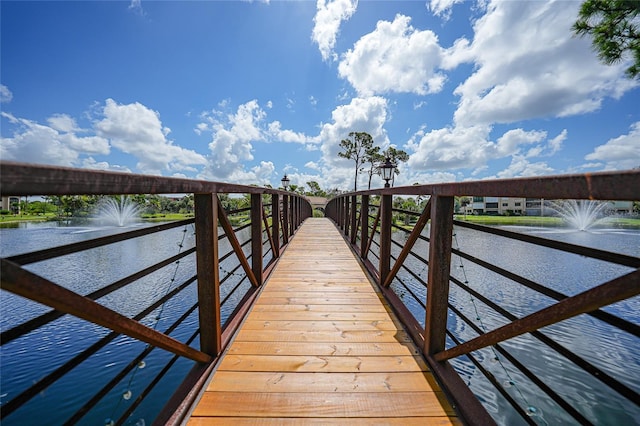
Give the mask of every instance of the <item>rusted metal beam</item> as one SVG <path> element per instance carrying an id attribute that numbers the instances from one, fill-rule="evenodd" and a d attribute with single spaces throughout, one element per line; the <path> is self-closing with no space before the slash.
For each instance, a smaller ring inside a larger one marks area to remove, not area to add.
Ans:
<path id="1" fill-rule="evenodd" d="M 168 265 L 172 264 L 189 255 L 195 252 L 195 247 L 194 247 L 183 252 L 148 267 L 88 294 L 84 296 L 92 300 L 96 300 L 117 290 Z M 51 310 L 43 314 L 5 331 L 0 334 L 0 344 L 3 345 L 48 323 L 65 315 L 64 313 L 55 310 Z"/>
<path id="2" fill-rule="evenodd" d="M 382 287 L 388 287 L 402 266 L 407 257 L 410 253 L 412 249 L 430 218 L 431 214 L 431 200 L 429 200 L 413 229 L 411 233 L 407 238 L 407 241 L 404 243 L 403 248 L 390 272 L 384 282 Z"/>
<path id="3" fill-rule="evenodd" d="M 0 161 L 0 185 L 2 196 L 53 195 L 111 195 L 134 194 L 215 193 L 282 193 L 282 191 L 266 188 L 200 180 L 162 177 L 158 176 L 92 170 Z"/>
<path id="4" fill-rule="evenodd" d="M 448 362 L 441 363 L 435 361 L 431 356 L 426 356 L 427 362 L 431 370 L 451 402 L 454 408 L 463 420 L 464 424 L 475 425 L 496 425 L 495 421 L 491 416 L 455 370 Z"/>
<path id="5" fill-rule="evenodd" d="M 274 258 L 280 258 L 280 215 L 281 215 L 279 194 L 272 194 L 272 203 L 271 201 L 272 209 L 271 215 L 272 221 L 272 239 L 274 243 L 273 250 Z"/>
<path id="6" fill-rule="evenodd" d="M 381 195 L 385 194 L 404 195 L 428 195 L 457 196 L 474 195 L 512 197 L 522 197 L 552 199 L 578 199 L 619 200 L 624 201 L 637 200 L 640 186 L 640 170 L 605 172 L 570 175 L 549 176 L 460 182 L 426 185 L 417 185 L 361 191 L 356 193 L 360 195 Z"/>
<path id="7" fill-rule="evenodd" d="M 254 275 L 251 267 L 236 236 L 232 226 L 223 210 L 220 200 L 218 198 L 218 219 L 220 226 L 222 226 L 229 241 L 242 267 L 249 279 L 252 285 L 256 287 L 259 287 L 258 281 Z"/>
<path id="8" fill-rule="evenodd" d="M 351 198 L 350 219 L 351 223 L 350 224 L 350 240 L 351 244 L 355 244 L 357 236 L 357 196 L 352 194 Z"/>
<path id="9" fill-rule="evenodd" d="M 90 399 L 68 419 L 63 423 L 66 425 L 75 425 L 94 407 L 116 386 L 124 379 L 129 372 L 138 367 L 140 362 L 144 360 L 155 348 L 151 346 L 148 346 L 143 350 L 124 367 Z M 168 328 L 164 330 L 164 334 L 169 335 L 190 315 L 198 308 L 196 303 L 189 309 Z M 194 336 L 188 340 L 191 341 Z"/>
<path id="10" fill-rule="evenodd" d="M 274 254 L 274 258 L 275 256 L 276 251 L 276 247 L 272 234 L 270 226 L 269 228 L 268 218 L 263 206 L 262 211 L 262 217 L 264 228 L 267 234 L 267 238 L 269 242 L 271 249 Z"/>
<path id="11" fill-rule="evenodd" d="M 349 197 L 343 197 L 344 209 L 343 221 L 344 223 L 344 235 L 347 236 L 349 235 L 350 221 L 350 208 Z"/>
<path id="12" fill-rule="evenodd" d="M 251 255 L 252 265 L 252 270 L 258 286 L 262 285 L 263 281 L 262 273 L 263 271 L 263 263 L 262 228 L 263 207 L 262 204 L 262 196 L 259 194 L 251 194 L 251 239 L 252 257 Z"/>
<path id="13" fill-rule="evenodd" d="M 554 240 L 543 238 L 533 235 L 510 231 L 509 230 L 460 221 L 454 221 L 455 225 L 479 231 L 541 246 L 605 261 L 635 268 L 640 268 L 640 258 L 624 254 L 605 251 L 590 247 L 586 247 L 561 241 Z"/>
<path id="14" fill-rule="evenodd" d="M 188 415 L 193 405 L 198 399 L 203 391 L 205 386 L 216 366 L 216 362 L 212 362 L 208 364 L 197 364 L 193 366 L 184 379 L 164 406 L 154 421 L 153 425 L 180 425 L 185 423 Z"/>
<path id="15" fill-rule="evenodd" d="M 478 350 L 483 348 L 541 328 L 581 314 L 593 311 L 616 302 L 640 295 L 640 269 L 563 300 L 555 304 L 485 334 L 477 337 L 462 344 L 434 354 L 434 360 L 443 361 Z"/>
<path id="16" fill-rule="evenodd" d="M 380 208 L 380 249 L 379 268 L 380 280 L 379 284 L 381 285 L 385 282 L 390 271 L 391 251 L 391 241 L 392 233 L 391 229 L 392 217 L 392 195 L 385 195 L 381 197 Z"/>
<path id="17" fill-rule="evenodd" d="M 364 194 L 361 198 L 360 217 L 360 233 L 361 237 L 360 246 L 360 258 L 365 259 L 367 254 L 368 236 L 369 207 L 369 196 Z"/>
<path id="18" fill-rule="evenodd" d="M 425 329 L 425 339 L 424 354 L 428 356 L 441 351 L 445 348 L 447 317 L 452 240 L 454 198 L 437 196 L 430 199 L 431 214 L 428 278 Z"/>
<path id="19" fill-rule="evenodd" d="M 203 351 L 215 357 L 221 352 L 222 346 L 221 341 L 220 284 L 219 267 L 218 230 L 219 215 L 223 210 L 216 194 L 195 194 L 194 198 L 196 249 L 196 256 L 198 283 L 198 290 L 200 337 L 200 346 Z"/>
<path id="20" fill-rule="evenodd" d="M 209 362 L 212 358 L 207 354 L 186 345 L 176 340 L 108 308 L 96 302 L 77 294 L 29 271 L 23 269 L 18 265 L 5 259 L 0 259 L 0 266 L 2 273 L 1 281 L 3 290 L 10 292 L 104 327 L 166 350 L 178 355 L 183 356 L 198 362 Z"/>
<path id="21" fill-rule="evenodd" d="M 194 222 L 193 218 L 179 221 L 137 229 L 133 231 L 116 234 L 98 238 L 65 245 L 48 249 L 40 250 L 9 257 L 7 259 L 17 264 L 22 265 L 38 262 L 94 248 L 99 247 L 134 238 L 190 224 Z"/>
<path id="22" fill-rule="evenodd" d="M 283 243 L 284 245 L 288 244 L 289 240 L 290 231 L 289 220 L 289 195 L 283 195 L 282 200 L 282 223 Z"/>
<path id="23" fill-rule="evenodd" d="M 381 211 L 381 207 L 377 206 L 378 207 L 371 232 L 370 236 L 368 233 L 368 228 L 365 235 L 369 235 L 368 236 L 367 240 L 368 240 L 367 244 L 364 258 L 367 258 L 369 252 L 379 223 L 380 219 Z"/>

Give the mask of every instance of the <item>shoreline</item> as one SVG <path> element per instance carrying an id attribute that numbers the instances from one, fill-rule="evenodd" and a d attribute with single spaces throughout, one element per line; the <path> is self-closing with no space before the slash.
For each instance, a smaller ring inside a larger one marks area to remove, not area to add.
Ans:
<path id="1" fill-rule="evenodd" d="M 500 226 L 526 226 L 535 227 L 558 228 L 564 227 L 564 222 L 562 218 L 545 216 L 501 216 L 479 215 L 454 215 L 455 220 L 485 225 Z M 623 229 L 640 229 L 640 217 L 610 217 L 601 219 L 594 224 L 590 229 L 606 229 L 610 228 Z M 87 218 L 65 218 L 63 219 L 52 216 L 16 216 L 3 216 L 0 220 L 0 227 L 7 225 L 13 226 L 21 223 L 36 222 L 57 222 L 78 220 L 80 221 L 87 220 Z M 165 215 L 155 215 L 155 217 L 141 217 L 141 222 L 150 222 L 180 220 L 194 217 L 193 214 L 167 214 Z M 415 225 L 411 224 L 403 225 L 400 221 L 396 221 L 396 226 L 406 229 L 412 230 Z"/>

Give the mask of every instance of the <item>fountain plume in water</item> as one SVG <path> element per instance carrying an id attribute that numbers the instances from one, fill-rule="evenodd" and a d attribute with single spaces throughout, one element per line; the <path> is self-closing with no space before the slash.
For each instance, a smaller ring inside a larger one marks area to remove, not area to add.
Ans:
<path id="1" fill-rule="evenodd" d="M 113 225 L 122 227 L 129 223 L 133 222 L 138 218 L 140 211 L 140 207 L 132 200 L 128 197 L 124 196 L 120 196 L 119 198 L 106 197 L 101 200 L 98 207 L 98 218 Z"/>
<path id="2" fill-rule="evenodd" d="M 547 203 L 546 206 L 559 214 L 564 221 L 576 229 L 582 231 L 586 231 L 598 221 L 601 217 L 608 204 L 607 202 L 588 200 L 566 200 L 562 201 L 552 201 Z"/>

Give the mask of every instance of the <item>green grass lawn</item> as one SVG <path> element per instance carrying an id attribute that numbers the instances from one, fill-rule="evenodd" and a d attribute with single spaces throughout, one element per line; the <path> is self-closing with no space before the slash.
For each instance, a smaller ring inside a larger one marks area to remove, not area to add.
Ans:
<path id="1" fill-rule="evenodd" d="M 55 214 L 37 215 L 23 215 L 17 214 L 19 215 L 0 215 L 0 223 L 11 223 L 33 221 L 42 221 L 55 220 Z"/>
<path id="2" fill-rule="evenodd" d="M 557 227 L 564 226 L 564 219 L 557 217 L 523 216 L 492 216 L 470 215 L 456 215 L 455 219 L 468 222 L 489 225 L 535 226 L 540 226 Z M 594 224 L 594 228 L 603 227 L 614 227 L 640 229 L 640 218 L 609 217 L 601 220 L 598 223 Z"/>
<path id="3" fill-rule="evenodd" d="M 509 225 L 532 226 L 560 226 L 563 224 L 563 220 L 558 217 L 524 216 L 497 216 L 475 215 L 455 215 L 454 217 L 456 220 L 489 225 Z"/>
<path id="4" fill-rule="evenodd" d="M 485 225 L 510 226 L 525 226 L 548 227 L 560 227 L 565 226 L 562 218 L 558 217 L 522 216 L 511 216 L 455 215 L 454 220 L 463 221 Z M 600 221 L 593 226 L 594 229 L 601 228 L 613 228 L 640 229 L 640 218 L 609 217 Z M 412 230 L 414 225 L 405 225 L 397 220 L 396 225 L 407 230 Z"/>

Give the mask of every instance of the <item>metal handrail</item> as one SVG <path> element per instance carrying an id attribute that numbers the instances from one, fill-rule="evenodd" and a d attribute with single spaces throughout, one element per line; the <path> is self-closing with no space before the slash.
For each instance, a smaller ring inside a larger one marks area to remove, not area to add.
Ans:
<path id="1" fill-rule="evenodd" d="M 30 333 L 69 313 L 113 330 L 1 406 L 0 418 L 6 418 L 123 334 L 148 343 L 147 349 L 134 357 L 129 367 L 119 373 L 74 413 L 70 411 L 68 423 L 72 423 L 83 417 L 112 391 L 128 372 L 156 346 L 175 354 L 114 423 L 123 423 L 179 358 L 192 359 L 196 366 L 185 376 L 183 385 L 178 384 L 173 396 L 165 395 L 170 402 L 163 412 L 181 413 L 178 406 L 185 407 L 185 396 L 194 394 L 188 383 L 204 383 L 197 375 L 206 374 L 216 362 L 273 266 L 302 222 L 313 214 L 311 206 L 303 196 L 273 189 L 213 182 L 0 162 L 0 188 L 3 195 L 99 195 L 192 193 L 196 205 L 194 218 L 152 226 L 63 246 L 10 256 L 2 259 L 2 291 L 8 291 L 55 308 L 1 332 L 1 345 L 28 337 Z M 86 295 L 78 294 L 23 268 L 30 263 L 54 260 L 58 257 L 93 249 L 191 224 L 195 225 L 196 245 L 156 262 Z M 195 254 L 196 268 L 191 277 L 179 284 L 131 318 L 99 303 L 100 299 L 156 272 Z M 163 332 L 142 324 L 142 320 L 184 290 L 194 285 L 198 287 L 198 303 L 188 308 L 173 325 Z M 250 194 L 252 207 L 224 212 L 217 193 Z M 198 311 L 200 325 L 184 343 L 169 336 L 194 310 Z M 269 226 L 262 205 L 262 196 L 272 200 L 271 215 L 280 216 L 280 209 L 287 212 Z M 249 212 L 250 222 L 235 228 L 231 226 L 228 216 Z M 262 236 L 265 231 L 270 237 L 271 260 L 265 265 Z M 220 298 L 219 287 L 234 274 L 241 275 L 237 281 L 229 280 L 231 287 L 226 288 L 224 298 Z M 228 240 L 232 250 L 226 253 L 219 252 L 218 243 Z M 226 307 L 232 300 L 231 313 L 226 320 L 221 317 L 221 307 Z M 226 260 L 225 267 L 233 270 L 225 276 L 220 276 L 219 263 Z M 236 234 L 249 231 L 252 236 L 240 243 Z M 234 254 L 238 263 L 229 265 L 229 260 Z M 199 347 L 193 347 L 193 340 L 199 336 Z M 248 278 L 252 283 L 247 290 L 243 284 Z M 216 232 L 219 225 L 224 232 Z"/>
<path id="2" fill-rule="evenodd" d="M 452 367 L 451 360 L 457 356 L 470 360 L 526 423 L 534 424 L 527 407 L 520 406 L 481 363 L 474 351 L 488 347 L 500 354 L 573 419 L 582 424 L 589 424 L 592 419 L 532 372 L 525 364 L 501 345 L 503 341 L 527 332 L 536 340 L 632 403 L 640 404 L 640 394 L 620 379 L 569 350 L 538 329 L 582 313 L 606 323 L 615 330 L 638 338 L 640 326 L 600 308 L 611 303 L 636 297 L 640 292 L 640 258 L 514 232 L 453 219 L 453 196 L 471 196 L 522 197 L 552 199 L 640 200 L 640 170 L 631 171 L 428 185 L 370 190 L 343 194 L 329 201 L 325 211 L 343 233 L 403 322 L 446 392 L 451 396 L 462 417 L 471 423 L 481 423 L 488 415 L 487 411 Z M 576 295 L 568 296 L 452 246 L 453 225 L 493 235 L 632 268 L 631 272 Z M 550 298 L 552 305 L 522 318 L 518 317 L 451 274 L 451 257 L 452 253 L 480 267 Z M 503 327 L 486 331 L 476 325 L 449 301 L 449 284 L 466 292 L 508 321 Z M 422 212 L 394 209 L 391 202 L 394 195 L 427 196 L 430 201 Z M 447 328 L 448 315 L 457 316 L 476 332 L 477 337 L 465 341 Z M 412 231 L 392 224 L 393 213 L 419 217 Z M 404 300 L 422 306 L 426 321 L 420 322 L 406 305 Z M 410 255 L 429 274 L 426 280 L 404 260 Z M 414 251 L 413 245 L 418 241 L 429 244 L 429 259 Z M 393 239 L 392 229 L 408 235 L 406 241 L 399 242 Z M 427 220 L 431 223 L 429 237 L 421 234 Z M 411 280 L 424 290 L 416 292 L 405 280 Z M 373 203 L 373 197 L 380 198 L 379 206 Z M 374 215 L 368 212 L 373 208 L 378 209 Z M 398 274 L 401 270 L 408 273 L 402 276 Z"/>

